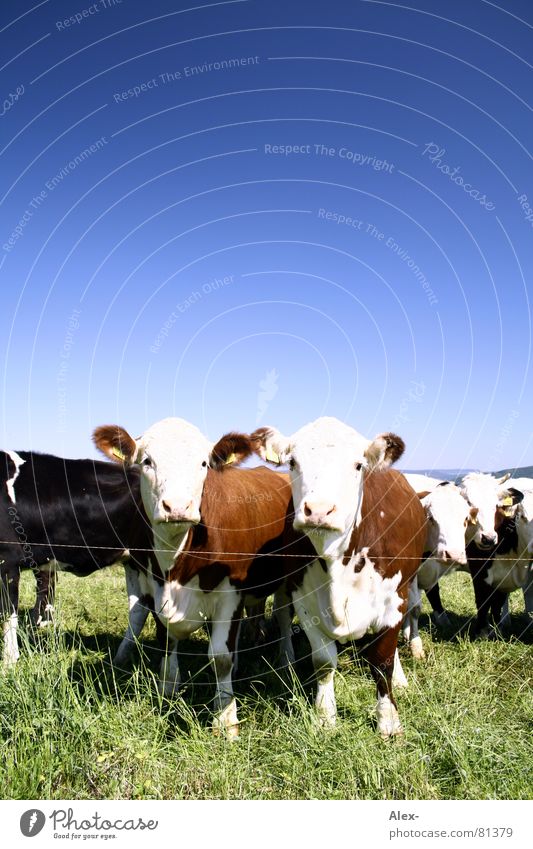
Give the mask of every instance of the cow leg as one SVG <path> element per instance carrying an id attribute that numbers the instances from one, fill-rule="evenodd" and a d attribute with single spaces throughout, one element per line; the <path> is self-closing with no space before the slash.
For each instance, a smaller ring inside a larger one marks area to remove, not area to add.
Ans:
<path id="1" fill-rule="evenodd" d="M 404 618 L 403 631 L 408 641 L 413 658 L 418 659 L 424 659 L 425 655 L 422 641 L 420 637 L 418 624 L 421 611 L 421 594 L 416 575 L 409 586 L 408 595 L 408 611 Z M 396 679 L 394 680 L 395 687 L 397 685 Z M 405 626 L 406 621 L 408 625 L 406 630 Z"/>
<path id="2" fill-rule="evenodd" d="M 15 664 L 19 658 L 18 637 L 17 639 L 20 572 L 17 566 L 2 569 L 0 592 L 0 610 L 2 615 L 4 644 L 3 649 L 3 665 L 6 670 Z"/>
<path id="3" fill-rule="evenodd" d="M 36 579 L 36 602 L 31 614 L 31 620 L 35 626 L 43 628 L 53 624 L 54 604 L 57 577 L 55 570 L 38 570 L 35 575 Z"/>
<path id="4" fill-rule="evenodd" d="M 366 654 L 377 688 L 377 730 L 384 739 L 403 732 L 392 691 L 392 680 L 395 654 L 397 646 L 397 641 L 400 625 L 393 628 L 388 629 L 375 636 L 367 648 Z"/>
<path id="5" fill-rule="evenodd" d="M 232 679 L 234 655 L 236 648 L 240 621 L 242 617 L 243 601 L 230 597 L 218 612 L 217 618 L 213 620 L 211 630 L 208 653 L 215 672 L 216 680 L 216 690 L 215 694 L 213 728 L 214 733 L 224 732 L 229 739 L 237 739 L 239 732 L 236 701 L 234 696 Z M 226 593 L 228 596 L 237 594 Z"/>
<path id="6" fill-rule="evenodd" d="M 510 626 L 509 598 L 508 594 L 506 594 L 501 611 L 501 615 L 499 621 L 498 626 L 500 629 L 505 628 L 509 628 Z"/>
<path id="7" fill-rule="evenodd" d="M 473 585 L 477 612 L 477 616 L 474 631 L 475 636 L 481 636 L 488 637 L 490 634 L 489 621 L 489 613 L 491 605 L 491 596 L 493 589 L 487 584 L 485 579 L 487 575 L 487 565 L 485 561 L 481 565 L 477 563 L 473 564 L 471 568 L 471 574 Z"/>
<path id="8" fill-rule="evenodd" d="M 139 577 L 139 572 L 127 564 L 124 565 L 129 608 L 127 629 L 112 662 L 115 667 L 120 668 L 126 666 L 130 660 L 134 646 L 137 642 L 149 613 L 153 608 L 153 600 L 147 595 L 141 592 Z"/>
<path id="9" fill-rule="evenodd" d="M 273 614 L 278 624 L 280 632 L 279 665 L 284 667 L 295 663 L 295 656 L 292 638 L 292 622 L 294 613 L 294 609 L 291 598 L 287 593 L 283 586 L 275 592 Z"/>
<path id="10" fill-rule="evenodd" d="M 392 676 L 392 684 L 394 688 L 401 689 L 408 689 L 408 681 L 402 666 L 399 655 L 398 649 L 396 649 L 394 656 L 394 660 Z"/>
<path id="11" fill-rule="evenodd" d="M 523 590 L 525 609 L 526 614 L 531 618 L 533 618 L 533 570 L 530 578 Z"/>
<path id="12" fill-rule="evenodd" d="M 438 581 L 434 586 L 426 590 L 426 595 L 433 611 L 433 619 L 438 628 L 442 628 L 450 625 L 450 620 L 442 604 L 439 585 Z"/>
<path id="13" fill-rule="evenodd" d="M 326 727 L 334 727 L 336 720 L 336 703 L 334 687 L 334 678 L 337 665 L 337 649 L 336 642 L 323 635 L 315 624 L 305 622 L 305 612 L 296 602 L 296 612 L 300 607 L 301 611 L 298 615 L 311 645 L 312 660 L 317 682 L 317 689 L 315 705 L 321 724 Z"/>
<path id="14" fill-rule="evenodd" d="M 500 590 L 496 589 L 493 589 L 490 598 L 490 612 L 494 625 L 498 626 L 502 618 L 502 612 L 505 604 L 508 603 L 508 595 Z"/>
<path id="15" fill-rule="evenodd" d="M 265 611 L 266 599 L 261 599 L 246 604 L 246 620 L 244 620 L 245 635 L 249 643 L 254 646 L 260 646 L 265 644 L 267 637 L 267 625 Z"/>
<path id="16" fill-rule="evenodd" d="M 166 698 L 171 698 L 175 696 L 181 685 L 181 681 L 177 651 L 178 649 L 178 642 L 167 635 L 167 648 L 160 665 L 160 670 L 158 688 L 160 694 Z"/>

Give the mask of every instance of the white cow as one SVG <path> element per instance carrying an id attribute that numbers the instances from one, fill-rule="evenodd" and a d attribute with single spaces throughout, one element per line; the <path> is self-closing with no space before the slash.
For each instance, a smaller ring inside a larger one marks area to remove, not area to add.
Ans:
<path id="1" fill-rule="evenodd" d="M 428 593 L 438 584 L 440 579 L 454 571 L 459 567 L 466 567 L 465 533 L 470 516 L 470 508 L 460 489 L 453 483 L 419 475 L 404 474 L 419 496 L 427 517 L 427 526 L 424 559 L 409 589 L 409 608 L 402 627 L 404 637 L 409 643 L 413 657 L 420 659 L 424 657 L 424 651 L 418 628 L 418 623 L 421 607 L 421 588 Z M 437 617 L 441 616 L 440 612 L 436 611 Z"/>
<path id="2" fill-rule="evenodd" d="M 368 645 L 367 654 L 377 686 L 377 723 L 380 734 L 385 737 L 400 733 L 401 727 L 392 692 L 392 677 L 398 634 L 407 605 L 407 586 L 421 559 L 425 535 L 425 517 L 419 501 L 401 474 L 385 468 L 401 456 L 404 447 L 401 439 L 392 434 L 384 434 L 370 441 L 336 418 L 320 418 L 287 437 L 272 428 L 261 428 L 252 435 L 258 453 L 265 459 L 276 459 L 289 464 L 294 506 L 294 528 L 305 533 L 312 543 L 318 557 L 295 577 L 291 590 L 296 612 L 310 642 L 317 683 L 316 706 L 323 723 L 334 724 L 336 713 L 334 674 L 337 663 L 337 641 L 345 643 L 371 632 L 375 635 Z"/>
<path id="3" fill-rule="evenodd" d="M 472 472 L 463 477 L 460 487 L 463 494 L 470 506 L 470 515 L 472 519 L 467 528 L 466 537 L 467 545 L 473 543 L 480 551 L 489 550 L 497 543 L 497 532 L 495 528 L 495 515 L 496 509 L 510 493 L 502 486 L 509 478 L 511 474 L 505 474 L 498 479 L 492 474 L 477 472 Z"/>

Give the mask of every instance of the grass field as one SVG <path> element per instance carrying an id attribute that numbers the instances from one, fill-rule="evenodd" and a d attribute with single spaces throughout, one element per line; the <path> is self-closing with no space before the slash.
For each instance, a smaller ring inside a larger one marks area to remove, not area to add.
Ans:
<path id="1" fill-rule="evenodd" d="M 452 631 L 439 637 L 424 614 L 420 622 L 428 660 L 414 663 L 404 646 L 400 651 L 411 687 L 397 698 L 406 736 L 383 743 L 372 726 L 376 692 L 369 673 L 352 645 L 341 652 L 336 686 L 339 714 L 336 730 L 325 732 L 317 726 L 310 703 L 312 674 L 305 634 L 295 635 L 298 665 L 289 687 L 274 670 L 274 647 L 245 652 L 237 685 L 241 723 L 241 739 L 234 744 L 211 735 L 209 705 L 214 692 L 212 672 L 207 666 L 205 633 L 182 645 L 181 662 L 184 693 L 171 702 L 160 699 L 154 685 L 158 659 L 152 623 L 143 635 L 144 656 L 136 661 L 131 675 L 113 673 L 109 660 L 127 623 L 123 571 L 113 568 L 86 579 L 59 576 L 57 626 L 22 642 L 22 658 L 14 671 L 0 675 L 1 785 L 3 799 L 214 799 L 489 799 L 531 798 L 533 785 L 532 730 L 533 627 L 527 632 L 522 600 L 516 592 L 511 600 L 512 630 L 505 640 L 470 642 L 466 633 L 456 638 L 452 633 L 467 626 L 474 609 L 469 575 L 457 574 L 442 584 L 443 601 L 454 613 Z M 22 606 L 27 608 L 33 601 L 33 577 L 25 574 L 22 584 Z M 27 615 L 21 615 L 22 632 Z"/>

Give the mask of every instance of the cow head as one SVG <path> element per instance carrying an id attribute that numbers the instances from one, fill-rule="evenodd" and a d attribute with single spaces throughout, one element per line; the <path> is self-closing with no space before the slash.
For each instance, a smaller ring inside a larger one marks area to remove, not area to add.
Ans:
<path id="1" fill-rule="evenodd" d="M 288 438 L 272 428 L 261 428 L 250 435 L 255 449 L 263 459 L 289 464 L 294 506 L 294 528 L 309 535 L 319 555 L 326 556 L 347 545 L 354 525 L 359 520 L 362 498 L 364 471 L 387 467 L 402 455 L 404 448 L 404 442 L 395 434 L 383 434 L 372 440 L 367 439 L 350 427 L 334 418 L 323 417 L 305 426 Z"/>
<path id="2" fill-rule="evenodd" d="M 428 520 L 426 546 L 435 559 L 444 564 L 455 563 L 459 565 L 465 565 L 467 561 L 465 546 L 465 531 L 467 527 L 470 513 L 470 508 L 458 487 L 451 483 L 445 481 L 428 493 L 419 493 Z"/>
<path id="3" fill-rule="evenodd" d="M 533 491 L 525 491 L 523 500 L 518 506 L 515 517 L 516 527 L 518 533 L 519 549 L 519 553 L 522 555 L 527 552 L 530 557 L 533 557 Z"/>
<path id="4" fill-rule="evenodd" d="M 466 539 L 467 543 L 474 542 L 479 549 L 489 549 L 497 543 L 497 533 L 495 527 L 495 515 L 498 508 L 506 506 L 508 515 L 514 515 L 516 506 L 523 498 L 523 494 L 517 490 L 503 486 L 510 476 L 506 474 L 499 478 L 483 473 L 470 473 L 464 477 L 461 483 L 461 491 L 470 508 Z"/>
<path id="5" fill-rule="evenodd" d="M 246 436 L 238 434 L 227 434 L 214 445 L 193 425 L 179 418 L 166 418 L 150 427 L 141 437 L 134 439 L 119 425 L 107 425 L 96 428 L 92 437 L 96 447 L 111 459 L 129 466 L 136 465 L 141 469 L 141 493 L 146 513 L 153 525 L 169 526 L 169 530 L 183 531 L 200 521 L 200 507 L 203 488 L 209 467 L 220 470 L 227 463 L 236 461 L 250 453 L 250 441 Z"/>

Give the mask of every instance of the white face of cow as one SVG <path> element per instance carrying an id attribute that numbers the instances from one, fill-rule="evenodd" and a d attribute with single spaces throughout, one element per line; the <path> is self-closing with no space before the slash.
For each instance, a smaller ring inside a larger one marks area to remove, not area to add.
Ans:
<path id="1" fill-rule="evenodd" d="M 467 560 L 465 546 L 465 533 L 468 523 L 470 508 L 458 487 L 451 483 L 444 483 L 439 485 L 431 492 L 423 498 L 421 503 L 424 507 L 428 520 L 426 546 L 436 559 L 445 564 L 456 563 L 462 565 L 466 564 Z"/>
<path id="2" fill-rule="evenodd" d="M 319 555 L 331 556 L 349 542 L 351 532 L 360 515 L 364 470 L 387 465 L 403 453 L 403 442 L 389 433 L 370 441 L 350 427 L 334 418 L 325 417 L 307 425 L 288 438 L 271 429 L 261 429 L 259 452 L 266 460 L 276 456 L 280 462 L 289 463 L 294 507 L 294 528 L 309 535 Z"/>
<path id="3" fill-rule="evenodd" d="M 154 524 L 171 522 L 176 523 L 197 524 L 200 520 L 200 506 L 203 488 L 210 460 L 212 444 L 195 426 L 179 418 L 167 418 L 150 427 L 136 442 L 136 453 L 134 461 L 141 468 L 141 492 L 146 512 Z"/>
<path id="4" fill-rule="evenodd" d="M 495 519 L 496 509 L 511 498 L 512 502 L 516 503 L 509 491 L 503 485 L 510 475 L 505 475 L 498 479 L 492 475 L 483 473 L 470 473 L 464 477 L 461 486 L 462 492 L 470 507 L 470 517 L 466 535 L 467 543 L 473 542 L 481 549 L 488 549 L 497 543 L 497 533 L 495 529 Z"/>
<path id="5" fill-rule="evenodd" d="M 185 532 L 190 526 L 200 522 L 200 511 L 203 489 L 209 467 L 219 469 L 229 462 L 241 459 L 251 451 L 249 438 L 243 435 L 231 433 L 223 437 L 214 445 L 193 425 L 179 418 L 167 418 L 150 427 L 140 438 L 134 440 L 122 427 L 115 425 L 107 425 L 97 428 L 92 436 L 95 444 L 102 452 L 115 461 L 139 466 L 141 473 L 141 492 L 144 508 L 153 526 L 160 526 L 166 537 Z"/>

